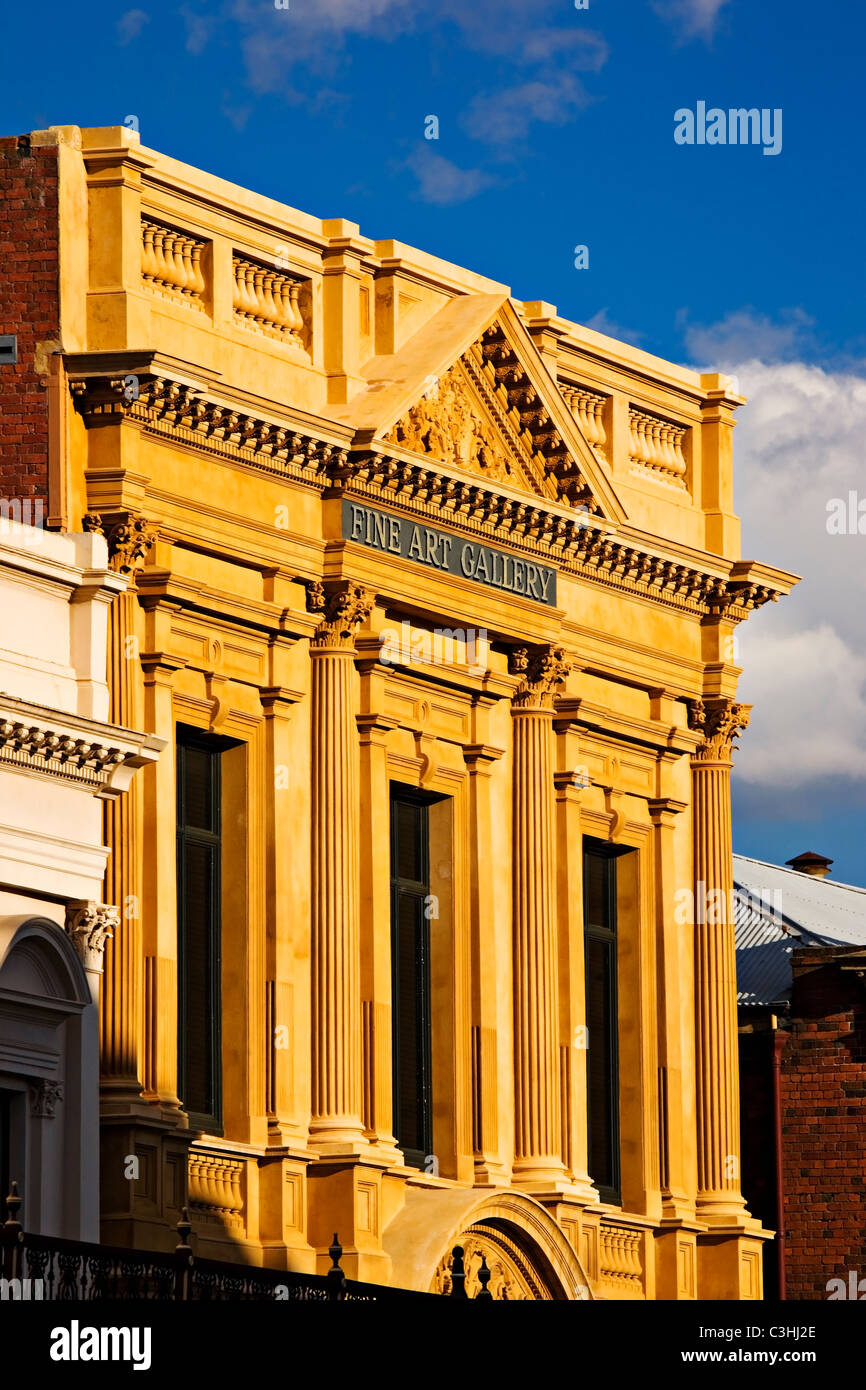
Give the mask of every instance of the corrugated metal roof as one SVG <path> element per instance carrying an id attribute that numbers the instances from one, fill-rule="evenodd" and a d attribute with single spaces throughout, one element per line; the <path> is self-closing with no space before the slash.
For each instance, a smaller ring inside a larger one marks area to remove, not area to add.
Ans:
<path id="1" fill-rule="evenodd" d="M 789 999 L 792 981 L 791 956 L 795 946 L 813 944 L 866 944 L 866 889 L 806 875 L 798 871 L 743 856 L 734 855 L 735 908 L 735 933 L 737 964 L 738 1003 L 747 1007 L 781 1005 Z"/>

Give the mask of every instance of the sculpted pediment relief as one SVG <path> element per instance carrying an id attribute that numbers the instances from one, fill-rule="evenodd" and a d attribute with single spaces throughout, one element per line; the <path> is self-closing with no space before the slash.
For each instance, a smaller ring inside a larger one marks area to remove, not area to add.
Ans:
<path id="1" fill-rule="evenodd" d="M 331 413 L 336 423 L 354 427 L 356 446 L 383 452 L 389 448 L 427 457 L 432 465 L 480 476 L 489 483 L 568 506 L 616 523 L 626 520 L 626 511 L 616 492 L 603 456 L 595 451 L 575 413 L 548 368 L 513 303 L 498 294 L 460 295 L 445 305 L 396 352 L 371 359 L 364 368 L 365 388 Z"/>
<path id="2" fill-rule="evenodd" d="M 449 466 L 480 474 L 490 479 L 529 489 L 538 495 L 551 495 L 544 485 L 544 477 L 531 467 L 531 459 L 521 459 L 517 441 L 510 440 L 471 387 L 466 369 L 458 362 L 440 378 L 432 380 L 425 395 L 399 420 L 385 436 L 386 441 L 422 454 L 429 454 Z"/>

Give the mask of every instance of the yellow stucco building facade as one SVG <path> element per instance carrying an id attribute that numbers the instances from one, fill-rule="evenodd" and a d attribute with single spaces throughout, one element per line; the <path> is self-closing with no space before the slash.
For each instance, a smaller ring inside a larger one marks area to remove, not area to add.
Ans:
<path id="1" fill-rule="evenodd" d="M 352 222 L 313 218 L 145 148 L 130 130 L 64 127 L 30 136 L 59 150 L 61 342 L 46 360 L 52 414 L 49 525 L 102 532 L 128 584 L 111 609 L 111 719 L 167 743 L 107 816 L 107 898 L 121 921 L 106 949 L 101 999 L 101 1238 L 111 1244 L 171 1249 L 181 1208 L 188 1203 L 200 1255 L 321 1272 L 336 1229 L 347 1275 L 415 1289 L 447 1289 L 452 1246 L 465 1247 L 470 1294 L 484 1254 L 496 1298 L 759 1299 L 763 1240 L 741 1197 L 733 925 L 675 924 L 675 894 L 686 886 L 731 894 L 731 743 L 749 715 L 736 701 L 733 632 L 754 608 L 789 591 L 794 577 L 741 556 L 731 489 L 735 396 L 727 377 L 686 370 L 565 320 L 547 302 L 516 302 L 507 287 L 394 241 L 370 241 Z"/>

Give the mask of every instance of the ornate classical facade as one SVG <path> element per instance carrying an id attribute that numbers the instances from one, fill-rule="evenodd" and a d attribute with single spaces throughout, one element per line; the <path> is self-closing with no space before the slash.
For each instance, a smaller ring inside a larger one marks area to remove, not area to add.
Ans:
<path id="1" fill-rule="evenodd" d="M 463 1245 L 470 1292 L 485 1259 L 496 1298 L 760 1298 L 763 1240 L 740 1195 L 733 925 L 678 927 L 673 908 L 683 885 L 731 889 L 731 740 L 747 719 L 736 698 L 733 632 L 754 608 L 789 591 L 794 577 L 741 556 L 731 491 L 735 396 L 726 377 L 679 368 L 567 321 L 545 302 L 517 303 L 506 287 L 393 241 L 369 241 L 352 222 L 315 219 L 148 150 L 125 128 L 35 132 L 7 158 L 56 172 L 61 254 L 59 339 L 43 361 L 49 413 L 46 506 L 55 526 L 101 533 L 129 584 L 110 610 L 112 719 L 166 741 L 162 755 L 107 812 L 108 901 L 139 905 L 107 944 L 100 1016 L 103 1240 L 166 1249 L 187 1202 L 202 1255 L 321 1271 L 336 1228 L 349 1275 L 423 1290 L 448 1286 L 452 1246 Z"/>

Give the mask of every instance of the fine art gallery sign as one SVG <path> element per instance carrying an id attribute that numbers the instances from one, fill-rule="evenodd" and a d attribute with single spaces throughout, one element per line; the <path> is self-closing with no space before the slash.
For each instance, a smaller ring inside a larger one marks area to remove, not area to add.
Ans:
<path id="1" fill-rule="evenodd" d="M 388 554 L 397 555 L 442 572 L 472 580 L 552 607 L 556 607 L 556 572 L 553 568 L 522 558 L 480 542 L 449 534 L 439 529 L 344 499 L 342 506 L 342 537 Z"/>

